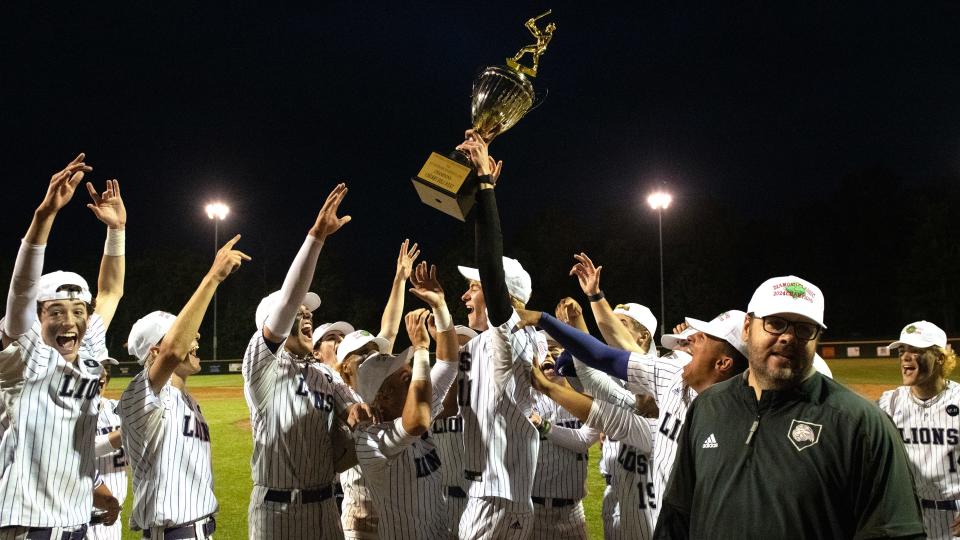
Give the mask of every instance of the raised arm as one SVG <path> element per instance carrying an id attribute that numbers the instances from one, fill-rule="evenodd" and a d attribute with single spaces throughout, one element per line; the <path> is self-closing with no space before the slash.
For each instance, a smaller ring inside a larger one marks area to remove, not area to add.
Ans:
<path id="1" fill-rule="evenodd" d="M 350 216 L 337 217 L 337 211 L 347 192 L 346 184 L 341 183 L 336 186 L 328 196 L 286 276 L 281 291 L 281 299 L 269 315 L 263 329 L 263 335 L 266 340 L 275 344 L 282 343 L 289 334 L 302 300 L 307 293 L 315 271 L 318 257 L 325 240 L 351 220 Z"/>
<path id="2" fill-rule="evenodd" d="M 106 239 L 99 272 L 95 312 L 100 316 L 106 330 L 109 326 L 123 295 L 125 274 L 125 236 L 126 212 L 121 195 L 118 180 L 107 180 L 105 191 L 99 195 L 92 183 L 87 182 L 86 186 L 93 203 L 86 204 L 98 219 L 107 226 Z"/>
<path id="3" fill-rule="evenodd" d="M 456 148 L 466 152 L 477 171 L 479 185 L 473 214 L 475 222 L 475 255 L 485 299 L 488 317 L 493 326 L 500 326 L 509 320 L 513 310 L 505 280 L 503 265 L 503 241 L 500 220 L 494 190 L 503 162 L 495 162 L 488 154 L 488 143 L 469 129 L 466 133 L 467 140 Z"/>
<path id="4" fill-rule="evenodd" d="M 194 347 L 200 325 L 210 302 L 217 288 L 229 275 L 240 267 L 242 261 L 249 261 L 250 257 L 238 250 L 232 249 L 239 240 L 241 235 L 237 235 L 226 243 L 218 252 L 212 266 L 201 282 L 198 288 L 180 312 L 170 328 L 160 342 L 156 360 L 150 365 L 149 380 L 155 393 L 159 393 L 177 367 L 187 356 Z"/>
<path id="5" fill-rule="evenodd" d="M 13 340 L 27 332 L 36 320 L 36 301 L 39 281 L 42 271 L 45 249 L 51 228 L 57 214 L 72 198 L 85 173 L 93 170 L 84 162 L 85 154 L 81 153 L 63 169 L 52 176 L 45 197 L 35 211 L 30 226 L 22 241 L 15 264 L 6 303 L 6 313 L 3 326 L 2 344 L 5 349 Z"/>
<path id="6" fill-rule="evenodd" d="M 559 301 L 555 309 L 555 315 L 558 320 L 575 328 L 585 333 L 589 333 L 583 314 L 582 306 L 574 299 L 569 297 L 565 297 Z"/>
<path id="7" fill-rule="evenodd" d="M 388 352 L 392 352 L 395 341 L 398 334 L 404 307 L 404 297 L 406 280 L 410 278 L 414 262 L 420 254 L 417 242 L 409 247 L 409 239 L 405 239 L 401 245 L 397 261 L 396 272 L 394 276 L 390 294 L 381 319 L 381 326 L 378 336 L 388 340 L 390 344 Z"/>
<path id="8" fill-rule="evenodd" d="M 584 253 L 573 255 L 577 262 L 570 271 L 570 275 L 575 275 L 583 291 L 587 296 L 598 327 L 605 341 L 611 346 L 633 352 L 645 353 L 616 316 L 600 289 L 600 275 L 603 267 L 594 265 L 593 261 Z"/>
<path id="9" fill-rule="evenodd" d="M 631 353 L 627 351 L 610 347 L 589 335 L 562 323 L 548 314 L 540 312 L 524 310 L 518 310 L 521 319 L 520 326 L 538 326 L 544 330 L 576 358 L 588 365 L 624 380 L 627 380 L 627 367 L 629 363 Z"/>
<path id="10" fill-rule="evenodd" d="M 430 313 L 427 309 L 420 309 L 408 313 L 405 318 L 406 329 L 414 348 L 414 354 L 411 379 L 403 409 L 401 419 L 403 430 L 411 436 L 420 436 L 430 428 L 432 420 L 431 410 L 432 392 L 429 359 L 429 337 L 426 326 L 426 319 Z"/>

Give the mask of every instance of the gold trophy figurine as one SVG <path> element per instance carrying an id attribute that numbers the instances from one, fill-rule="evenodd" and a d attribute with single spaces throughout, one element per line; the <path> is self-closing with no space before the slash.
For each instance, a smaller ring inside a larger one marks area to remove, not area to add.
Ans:
<path id="1" fill-rule="evenodd" d="M 556 23 L 549 23 L 542 32 L 537 26 L 537 21 L 542 18 L 552 13 L 552 9 L 536 17 L 530 19 L 524 24 L 536 40 L 536 43 L 524 47 L 513 57 L 506 60 L 507 66 L 513 69 L 532 77 L 536 77 L 540 57 L 546 50 L 556 28 Z M 522 56 L 528 53 L 532 56 L 532 66 L 528 67 L 521 65 L 519 62 Z"/>
<path id="2" fill-rule="evenodd" d="M 474 80 L 471 107 L 471 119 L 474 130 L 488 142 L 512 127 L 533 107 L 535 96 L 530 77 L 536 77 L 540 57 L 545 51 L 557 26 L 551 22 L 541 32 L 536 21 L 551 14 L 552 9 L 544 13 L 527 21 L 525 26 L 536 39 L 536 43 L 522 48 L 515 56 L 506 60 L 506 66 L 489 66 Z M 464 222 L 473 207 L 477 186 L 475 181 L 476 173 L 469 159 L 458 150 L 445 155 L 433 152 L 416 176 L 411 179 L 422 202 Z M 532 58 L 532 67 L 521 65 L 519 60 L 528 52 Z"/>

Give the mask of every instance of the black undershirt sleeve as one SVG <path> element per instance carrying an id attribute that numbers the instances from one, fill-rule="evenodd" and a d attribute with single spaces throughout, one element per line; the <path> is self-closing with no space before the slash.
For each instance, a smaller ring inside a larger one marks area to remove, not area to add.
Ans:
<path id="1" fill-rule="evenodd" d="M 503 241 L 500 221 L 494 189 L 481 189 L 477 191 L 475 212 L 475 236 L 476 258 L 489 319 L 493 326 L 498 326 L 508 321 L 513 311 L 505 281 L 503 265 Z M 477 182 L 489 182 L 489 176 L 480 176 Z"/>

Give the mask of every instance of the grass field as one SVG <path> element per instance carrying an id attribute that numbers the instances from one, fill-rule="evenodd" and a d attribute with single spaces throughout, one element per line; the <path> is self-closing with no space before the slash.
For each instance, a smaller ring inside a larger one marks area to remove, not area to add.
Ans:
<path id="1" fill-rule="evenodd" d="M 247 538 L 247 506 L 252 485 L 249 462 L 252 449 L 252 439 L 247 425 L 248 413 L 242 394 L 242 381 L 240 375 L 208 375 L 191 378 L 189 388 L 200 403 L 210 427 L 214 452 L 213 459 L 216 495 L 220 504 L 216 538 L 230 540 Z M 899 384 L 899 372 L 896 359 L 864 360 L 841 360 L 829 362 L 835 378 L 874 401 L 881 391 Z M 583 500 L 591 538 L 602 538 L 602 522 L 600 516 L 600 506 L 604 483 L 597 470 L 598 448 L 591 450 L 588 480 L 588 496 Z M 129 378 L 115 378 L 105 392 L 108 397 L 117 398 L 128 382 Z M 132 489 L 125 502 L 122 517 L 126 525 L 132 501 Z M 123 539 L 140 538 L 131 531 L 125 530 Z"/>

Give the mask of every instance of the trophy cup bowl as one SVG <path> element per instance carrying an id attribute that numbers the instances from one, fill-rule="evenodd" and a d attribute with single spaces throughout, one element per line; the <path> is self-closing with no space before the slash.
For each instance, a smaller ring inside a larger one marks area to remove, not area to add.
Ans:
<path id="1" fill-rule="evenodd" d="M 533 107 L 535 95 L 533 86 L 528 77 L 518 71 L 502 66 L 486 67 L 473 83 L 471 114 L 473 127 L 487 142 L 511 128 Z M 460 151 L 455 150 L 444 156 L 434 151 L 412 181 L 422 202 L 464 222 L 474 203 L 477 188 L 475 171 L 468 157 Z"/>

